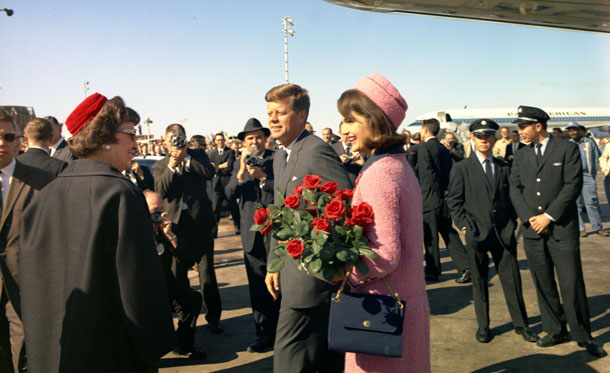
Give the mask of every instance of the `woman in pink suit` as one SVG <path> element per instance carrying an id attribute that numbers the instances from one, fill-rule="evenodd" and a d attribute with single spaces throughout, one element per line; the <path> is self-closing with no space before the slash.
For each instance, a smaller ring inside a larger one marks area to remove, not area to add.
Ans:
<path id="1" fill-rule="evenodd" d="M 371 247 L 380 257 L 367 263 L 369 271 L 365 276 L 355 270 L 348 279 L 354 291 L 388 295 L 388 291 L 382 279 L 386 275 L 406 304 L 403 333 L 403 351 L 401 359 L 354 353 L 346 353 L 345 372 L 430 372 L 429 306 L 426 294 L 422 261 L 423 239 L 421 195 L 417 180 L 406 159 L 403 146 L 405 142 L 404 135 L 397 135 L 396 130 L 404 118 L 407 104 L 396 88 L 384 77 L 377 74 L 359 80 L 354 89 L 344 91 L 337 103 L 352 149 L 369 156 L 356 181 L 353 204 L 366 202 L 372 206 L 375 220 L 366 228 L 365 233 Z"/>

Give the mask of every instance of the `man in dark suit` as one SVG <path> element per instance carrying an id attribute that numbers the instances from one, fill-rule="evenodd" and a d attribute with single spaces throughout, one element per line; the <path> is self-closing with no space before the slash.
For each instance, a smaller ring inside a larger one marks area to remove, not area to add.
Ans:
<path id="1" fill-rule="evenodd" d="M 341 122 L 339 128 L 339 134 L 342 140 L 331 144 L 332 147 L 335 151 L 339 157 L 346 169 L 353 184 L 354 183 L 360 172 L 365 162 L 364 156 L 358 152 L 354 153 L 351 152 L 351 146 L 347 137 L 347 135 L 342 129 L 343 122 Z"/>
<path id="2" fill-rule="evenodd" d="M 281 306 L 274 348 L 274 372 L 314 371 L 333 372 L 343 372 L 344 359 L 342 354 L 328 351 L 327 337 L 330 294 L 334 286 L 329 283 L 308 274 L 297 267 L 297 261 L 287 259 L 284 266 L 279 273 L 268 273 L 265 280 L 268 290 L 276 300 L 281 293 Z M 340 184 L 341 188 L 351 188 L 352 184 L 346 171 L 334 150 L 319 138 L 310 134 L 305 129 L 310 103 L 307 91 L 295 84 L 284 84 L 271 89 L 266 93 L 268 124 L 272 135 L 283 147 L 275 152 L 273 170 L 275 180 L 274 187 L 279 190 L 281 197 L 276 192 L 274 203 L 281 206 L 284 197 L 292 193 L 296 186 L 302 183 L 305 175 L 315 174 L 320 176 L 323 182 L 334 181 Z M 273 251 L 278 243 L 272 240 L 268 261 L 268 265 L 278 256 Z"/>
<path id="3" fill-rule="evenodd" d="M 454 133 L 450 132 L 446 132 L 444 138 L 443 144 L 447 149 L 450 152 L 452 161 L 454 164 L 464 159 L 464 149 L 463 145 L 458 142 L 457 141 Z"/>
<path id="4" fill-rule="evenodd" d="M 53 125 L 53 133 L 52 137 L 50 141 L 50 156 L 61 160 L 65 162 L 70 162 L 71 160 L 78 159 L 71 152 L 67 142 L 61 135 L 62 128 L 62 124 L 58 122 L 56 118 L 52 116 L 47 116 L 43 118 L 47 120 Z"/>
<path id="5" fill-rule="evenodd" d="M 240 219 L 239 210 L 235 200 L 227 198 L 225 191 L 225 186 L 229 183 L 233 169 L 233 165 L 236 158 L 234 150 L 226 147 L 226 140 L 223 133 L 219 133 L 215 135 L 214 141 L 216 145 L 216 149 L 212 149 L 208 153 L 209 158 L 215 169 L 215 176 L 212 182 L 213 198 L 213 204 L 215 211 L 216 224 L 219 222 L 221 215 L 221 206 L 223 201 L 227 200 L 235 229 L 235 235 L 240 234 Z"/>
<path id="6" fill-rule="evenodd" d="M 128 179 L 142 191 L 149 190 L 147 189 L 154 190 L 154 179 L 152 174 L 150 170 L 146 167 L 141 167 L 134 158 L 131 163 L 130 168 L 122 172 Z"/>
<path id="7" fill-rule="evenodd" d="M 55 177 L 49 172 L 23 164 L 15 159 L 18 153 L 19 145 L 16 136 L 18 129 L 11 117 L 4 112 L 0 112 L 0 295 L 0 372 L 21 372 L 25 364 L 24 333 L 21 318 L 18 259 L 19 253 L 21 229 L 21 217 L 24 210 L 37 195 L 40 190 Z"/>
<path id="8" fill-rule="evenodd" d="M 459 276 L 455 281 L 459 283 L 465 283 L 470 281 L 471 277 L 466 251 L 457 232 L 453 229 L 450 215 L 447 207 L 445 198 L 452 164 L 451 156 L 448 150 L 440 143 L 436 137 L 440 129 L 440 123 L 435 119 L 427 119 L 422 122 L 421 130 L 422 142 L 413 150 L 417 155 L 415 171 L 419 181 L 422 195 L 424 234 L 425 256 L 426 265 L 425 272 L 427 281 L 437 281 L 442 272 L 440 260 L 439 245 L 439 232 L 443 239 L 448 251 L 457 269 Z"/>
<path id="9" fill-rule="evenodd" d="M 267 289 L 265 283 L 269 245 L 265 243 L 265 237 L 258 232 L 250 230 L 255 212 L 259 208 L 264 208 L 273 203 L 274 195 L 273 159 L 274 151 L 265 149 L 265 142 L 270 133 L 269 129 L 263 128 L 260 122 L 254 118 L 250 118 L 247 122 L 243 131 L 238 134 L 238 138 L 243 142 L 244 146 L 241 157 L 235 161 L 232 178 L 226 188 L 227 198 L 238 198 L 241 218 L 241 235 L 251 303 L 255 324 L 257 340 L 248 347 L 249 352 L 260 352 L 273 346 L 279 310 L 279 301 L 275 301 Z"/>
<path id="10" fill-rule="evenodd" d="M 56 176 L 67 166 L 67 163 L 57 158 L 50 157 L 48 149 L 49 149 L 50 140 L 52 136 L 53 126 L 50 122 L 42 118 L 36 118 L 28 122 L 24 130 L 24 135 L 28 145 L 28 150 L 16 158 L 22 163 L 45 170 Z"/>
<path id="11" fill-rule="evenodd" d="M 222 326 L 220 320 L 222 307 L 219 291 L 214 269 L 214 243 L 212 232 L 216 225 L 214 218 L 210 201 L 205 190 L 205 181 L 211 179 L 214 174 L 214 168 L 211 164 L 205 152 L 201 149 L 187 149 L 185 129 L 179 124 L 173 124 L 166 127 L 165 144 L 171 153 L 153 165 L 153 173 L 155 185 L 155 191 L 163 197 L 169 218 L 174 223 L 178 225 L 181 232 L 185 232 L 185 236 L 192 250 L 193 261 L 197 263 L 201 289 L 208 327 L 215 333 L 222 333 Z M 180 265 L 178 269 L 179 277 L 186 278 L 189 266 Z"/>
<path id="12" fill-rule="evenodd" d="M 536 342 L 538 337 L 528 326 L 528 320 L 522 293 L 522 286 L 516 253 L 517 245 L 514 233 L 516 226 L 516 214 L 509 198 L 509 181 L 510 167 L 505 163 L 492 156 L 493 147 L 497 140 L 495 134 L 499 127 L 494 121 L 486 119 L 474 121 L 470 127 L 476 150 L 469 158 L 453 166 L 450 177 L 449 192 L 447 200 L 453 219 L 458 227 L 465 233 L 473 285 L 473 295 L 478 327 L 475 337 L 480 343 L 487 343 L 492 339 L 489 324 L 488 268 L 489 262 L 488 252 L 490 252 L 503 288 L 505 298 L 516 332 L 529 342 Z"/>
<path id="13" fill-rule="evenodd" d="M 591 336 L 590 318 L 580 256 L 578 220 L 576 202 L 583 185 L 582 169 L 579 151 L 577 145 L 562 139 L 549 136 L 546 129 L 549 116 L 542 109 L 520 105 L 516 122 L 522 139 L 532 145 L 518 152 L 514 158 L 510 181 L 510 197 L 518 215 L 522 222 L 525 252 L 530 266 L 537 294 L 545 335 L 536 344 L 541 347 L 549 347 L 569 340 L 566 325 L 568 321 L 574 339 L 592 355 L 600 357 L 608 355 Z M 562 307 L 555 280 L 555 270 L 561 293 Z"/>
<path id="14" fill-rule="evenodd" d="M 515 154 L 516 156 L 517 151 L 526 146 L 525 144 L 520 141 L 520 137 L 518 131 L 512 131 L 510 135 L 511 143 L 506 146 L 505 155 L 504 160 L 511 165 L 513 161 Z"/>

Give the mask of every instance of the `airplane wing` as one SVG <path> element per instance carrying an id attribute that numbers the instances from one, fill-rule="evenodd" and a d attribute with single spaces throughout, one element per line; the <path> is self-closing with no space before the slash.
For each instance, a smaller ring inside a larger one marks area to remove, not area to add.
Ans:
<path id="1" fill-rule="evenodd" d="M 362 10 L 389 13 L 400 13 L 441 17 L 445 17 L 479 21 L 514 24 L 602 33 L 610 33 L 610 0 L 549 0 L 537 1 L 515 0 L 421 0 L 417 1 L 401 0 L 324 0 L 330 3 Z"/>

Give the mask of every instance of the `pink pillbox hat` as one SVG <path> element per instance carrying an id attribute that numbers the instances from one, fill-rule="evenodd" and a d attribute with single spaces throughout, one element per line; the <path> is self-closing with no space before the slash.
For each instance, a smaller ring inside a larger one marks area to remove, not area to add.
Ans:
<path id="1" fill-rule="evenodd" d="M 359 80 L 356 85 L 355 88 L 363 93 L 377 105 L 388 117 L 396 130 L 405 118 L 405 113 L 408 107 L 407 103 L 396 88 L 382 75 L 375 73 L 368 77 L 366 77 Z"/>

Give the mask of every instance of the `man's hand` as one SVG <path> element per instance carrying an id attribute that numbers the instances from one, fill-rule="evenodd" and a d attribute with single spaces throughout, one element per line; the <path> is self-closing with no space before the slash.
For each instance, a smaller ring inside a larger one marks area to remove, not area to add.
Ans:
<path id="1" fill-rule="evenodd" d="M 351 158 L 351 157 L 346 154 L 341 154 L 340 157 L 341 162 L 344 163 L 348 162 Z"/>
<path id="2" fill-rule="evenodd" d="M 240 168 L 236 176 L 238 182 L 244 182 L 244 177 L 247 170 L 247 166 L 245 163 L 245 158 L 246 149 L 244 148 L 240 150 L 241 154 L 240 161 Z"/>
<path id="3" fill-rule="evenodd" d="M 265 179 L 268 175 L 260 168 L 262 167 L 254 166 L 246 166 L 247 171 L 253 178 L 261 180 Z"/>
<path id="4" fill-rule="evenodd" d="M 219 169 L 223 169 L 228 167 L 229 166 L 229 162 L 227 161 L 223 163 L 218 166 Z"/>
<path id="5" fill-rule="evenodd" d="M 139 165 L 137 161 L 133 160 L 130 166 L 131 171 L 141 179 L 144 179 L 144 175 L 142 170 Z"/>
<path id="6" fill-rule="evenodd" d="M 277 300 L 279 296 L 280 291 L 279 274 L 280 273 L 273 273 L 267 272 L 265 279 L 265 283 L 267 287 L 267 289 L 274 299 L 275 300 Z"/>
<path id="7" fill-rule="evenodd" d="M 187 151 L 186 153 L 186 148 L 184 148 L 172 147 L 170 151 L 169 167 L 174 169 L 186 159 Z"/>
<path id="8" fill-rule="evenodd" d="M 542 234 L 546 231 L 548 232 L 547 228 L 551 221 L 545 214 L 541 214 L 529 218 L 529 222 L 533 230 L 538 234 Z"/>
<path id="9" fill-rule="evenodd" d="M 359 153 L 355 153 L 352 158 L 353 162 L 354 163 L 360 166 L 363 166 L 365 162 L 365 161 L 361 154 Z"/>

